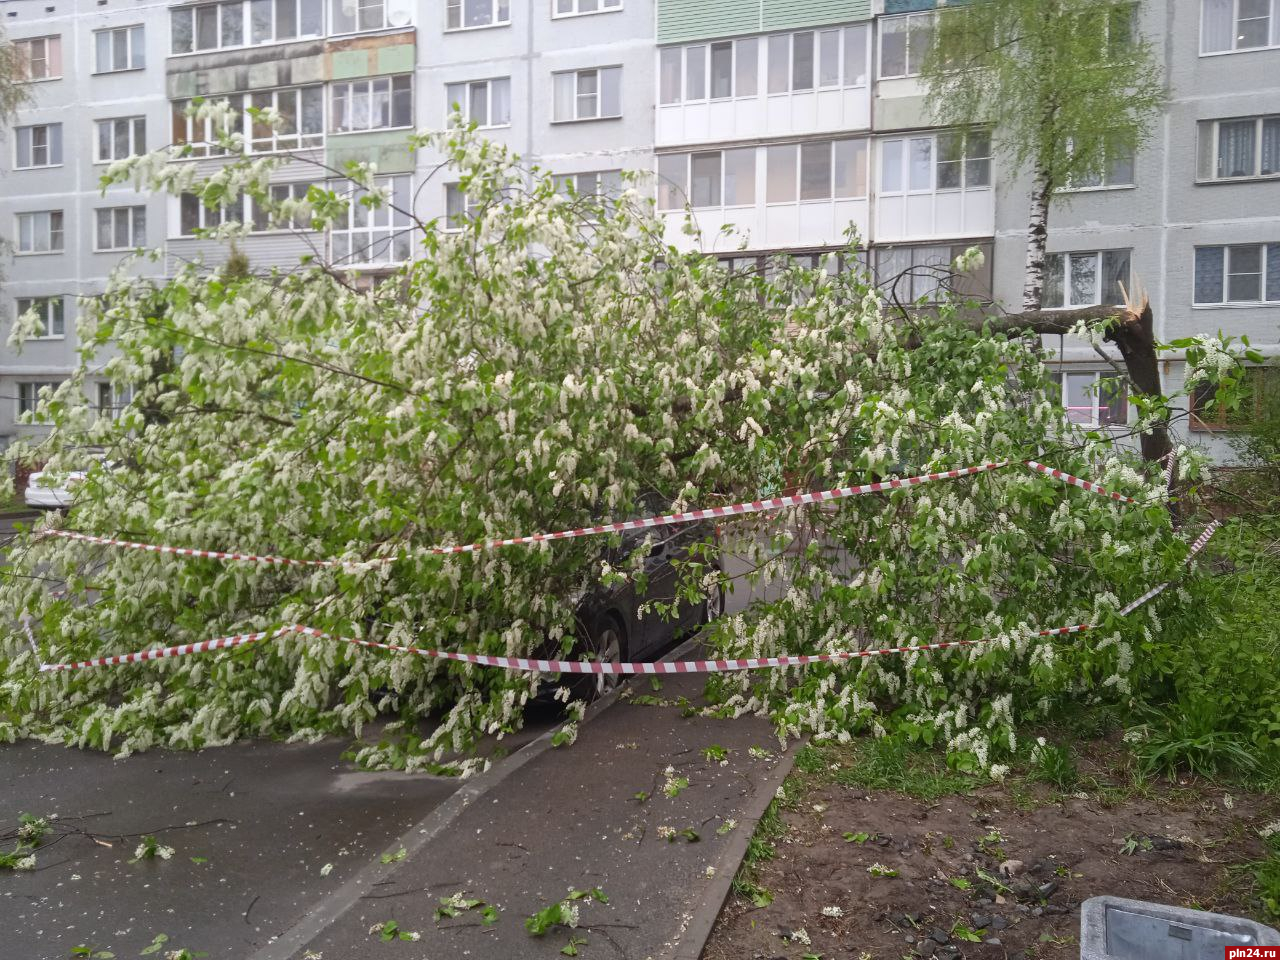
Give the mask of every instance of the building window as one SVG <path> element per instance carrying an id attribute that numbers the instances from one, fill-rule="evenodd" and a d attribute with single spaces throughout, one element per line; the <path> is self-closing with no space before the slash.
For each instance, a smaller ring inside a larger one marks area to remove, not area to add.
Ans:
<path id="1" fill-rule="evenodd" d="M 949 132 L 937 134 L 937 190 L 985 187 L 990 185 L 991 161 L 991 138 L 988 132 L 971 132 L 967 134 Z"/>
<path id="2" fill-rule="evenodd" d="M 621 67 L 606 67 L 557 73 L 553 74 L 554 88 L 554 122 L 560 122 L 621 117 L 621 94 L 620 89 Z"/>
<path id="3" fill-rule="evenodd" d="M 623 5 L 623 0 L 552 0 L 552 17 L 564 17 L 621 10 Z"/>
<path id="4" fill-rule="evenodd" d="M 867 84 L 866 53 L 867 26 L 862 24 L 841 28 L 754 37 L 662 49 L 659 54 L 660 102 L 664 104 L 759 96 L 759 55 L 763 46 L 767 59 L 766 75 L 768 94 L 779 94 Z"/>
<path id="5" fill-rule="evenodd" d="M 321 147 L 324 137 L 324 93 L 321 84 L 306 87 L 257 92 L 250 95 L 246 105 L 261 110 L 275 109 L 283 120 L 277 128 L 256 118 L 247 121 L 249 130 L 246 142 L 250 152 L 270 152 Z"/>
<path id="6" fill-rule="evenodd" d="M 331 7 L 331 19 L 332 33 L 338 34 L 377 30 L 396 25 L 389 20 L 388 0 L 333 0 Z"/>
<path id="7" fill-rule="evenodd" d="M 96 210 L 96 224 L 95 251 L 107 251 L 128 250 L 146 245 L 146 208 L 142 206 L 103 208 Z"/>
<path id="8" fill-rule="evenodd" d="M 1202 180 L 1219 180 L 1273 176 L 1280 175 L 1280 115 L 1265 116 L 1205 121 L 1199 122 L 1198 155 L 1198 177 Z"/>
<path id="9" fill-rule="evenodd" d="M 474 216 L 479 209 L 479 205 L 468 197 L 458 183 L 446 184 L 445 190 L 446 210 L 446 228 L 450 230 L 460 230 L 470 218 Z"/>
<path id="10" fill-rule="evenodd" d="M 171 8 L 171 49 L 174 54 L 241 46 L 245 45 L 245 14 L 244 3 L 238 0 L 231 2 L 211 3 Z"/>
<path id="11" fill-rule="evenodd" d="M 62 252 L 64 241 L 64 220 L 62 210 L 24 213 L 17 214 L 17 249 L 20 254 Z"/>
<path id="12" fill-rule="evenodd" d="M 1069 179 L 1063 190 L 1086 190 L 1116 187 L 1132 187 L 1135 181 L 1135 164 L 1133 150 L 1115 145 L 1109 144 L 1104 147 L 1100 172 L 1085 174 Z"/>
<path id="13" fill-rule="evenodd" d="M 1202 0 L 1201 54 L 1240 51 L 1280 45 L 1280 0 Z"/>
<path id="14" fill-rule="evenodd" d="M 1247 367 L 1243 372 L 1244 397 L 1239 407 L 1229 411 L 1218 400 L 1217 384 L 1202 382 L 1192 389 L 1190 400 L 1190 426 L 1192 430 L 1230 430 L 1243 428 L 1259 422 L 1280 404 L 1280 367 Z"/>
<path id="15" fill-rule="evenodd" d="M 332 264 L 341 267 L 397 264 L 410 260 L 412 251 L 411 184 L 409 175 L 376 178 L 375 184 L 387 198 L 380 206 L 371 207 L 361 201 L 368 192 L 346 181 L 331 184 L 332 189 L 350 199 L 346 211 L 335 219 L 330 236 Z"/>
<path id="16" fill-rule="evenodd" d="M 19 316 L 35 311 L 40 323 L 39 331 L 32 336 L 42 339 L 53 339 L 65 337 L 64 299 L 61 295 L 52 297 L 16 298 L 16 311 Z"/>
<path id="17" fill-rule="evenodd" d="M 560 191 L 572 197 L 591 197 L 604 198 L 616 196 L 622 189 L 621 170 L 603 170 L 561 175 L 557 178 Z"/>
<path id="18" fill-rule="evenodd" d="M 504 25 L 510 24 L 510 0 L 447 0 L 446 11 L 446 30 L 454 30 Z"/>
<path id="19" fill-rule="evenodd" d="M 17 57 L 18 80 L 33 81 L 56 79 L 62 77 L 61 46 L 61 36 L 47 36 L 13 41 Z"/>
<path id="20" fill-rule="evenodd" d="M 193 103 L 188 100 L 172 102 L 172 140 L 174 144 L 184 146 L 188 157 L 202 157 L 219 155 L 226 152 L 216 141 L 232 133 L 244 133 L 244 102 L 241 94 L 225 98 L 228 106 L 226 127 L 218 127 L 211 116 L 201 119 L 189 113 Z"/>
<path id="21" fill-rule="evenodd" d="M 249 0 L 249 21 L 250 25 L 249 42 L 256 45 L 324 35 L 323 0 Z M 362 9 L 369 6 L 382 7 L 381 1 L 373 5 L 366 0 L 358 0 Z M 339 20 L 335 9 L 334 31 L 339 32 Z"/>
<path id="22" fill-rule="evenodd" d="M 62 165 L 62 123 L 17 127 L 15 131 L 15 168 L 20 169 L 55 166 Z"/>
<path id="23" fill-rule="evenodd" d="M 780 270 L 793 265 L 805 269 L 823 269 L 827 275 L 832 276 L 858 271 L 866 272 L 866 251 L 850 252 L 844 248 L 836 250 L 821 250 L 809 252 L 791 251 L 784 254 L 736 254 L 717 257 L 717 262 L 730 272 L 740 274 L 757 274 L 772 278 Z"/>
<path id="24" fill-rule="evenodd" d="M 97 386 L 96 409 L 99 416 L 109 420 L 114 420 L 124 408 L 131 403 L 133 396 L 133 388 L 129 387 L 118 388 L 108 382 L 98 382 Z"/>
<path id="25" fill-rule="evenodd" d="M 459 110 L 467 121 L 476 123 L 480 127 L 500 127 L 510 125 L 511 97 L 510 77 L 449 84 L 445 87 L 449 113 Z"/>
<path id="26" fill-rule="evenodd" d="M 766 147 L 766 202 L 771 203 L 852 198 L 865 198 L 867 194 L 867 142 L 864 138 L 832 141 L 814 141 L 797 144 L 777 144 Z"/>
<path id="27" fill-rule="evenodd" d="M 1280 303 L 1280 243 L 1197 247 L 1195 252 L 1194 303 L 1208 305 L 1234 303 Z"/>
<path id="28" fill-rule="evenodd" d="M 827 140 L 772 145 L 761 148 L 765 169 L 765 202 L 770 203 L 793 203 L 799 200 L 825 200 L 867 197 L 867 141 L 863 139 Z M 758 147 L 748 147 L 731 150 L 661 155 L 658 159 L 659 210 L 681 209 L 687 204 L 696 208 L 743 206 L 757 204 L 756 177 Z"/>
<path id="29" fill-rule="evenodd" d="M 755 203 L 756 165 L 756 147 L 739 149 L 663 155 L 658 158 L 659 192 L 659 209 L 682 209 L 687 204 L 695 208 L 713 208 L 751 205 Z"/>
<path id="30" fill-rule="evenodd" d="M 932 245 L 897 246 L 876 249 L 875 254 L 875 275 L 878 284 L 903 303 L 937 302 L 949 292 L 961 297 L 990 301 L 992 293 L 992 243 L 984 242 Z M 982 266 L 969 272 L 957 273 L 953 268 L 954 260 L 976 245 L 984 254 Z"/>
<path id="31" fill-rule="evenodd" d="M 95 72 L 102 73 L 141 69 L 145 67 L 145 54 L 144 27 L 140 25 L 95 31 Z"/>
<path id="32" fill-rule="evenodd" d="M 18 415 L 29 414 L 34 414 L 39 402 L 42 389 L 47 388 L 51 394 L 61 385 L 59 381 L 20 381 L 17 385 L 18 389 L 17 410 Z"/>
<path id="33" fill-rule="evenodd" d="M 1062 393 L 1062 401 L 1069 421 L 1080 425 L 1097 427 L 1126 424 L 1128 420 L 1127 393 L 1125 382 L 1103 372 L 1090 371 L 1086 372 L 1065 372 L 1061 374 L 1060 386 Z"/>
<path id="34" fill-rule="evenodd" d="M 144 153 L 146 149 L 146 121 L 144 117 L 127 117 L 99 120 L 95 122 L 96 131 L 95 144 L 95 161 L 100 163 L 120 160 Z"/>
<path id="35" fill-rule="evenodd" d="M 277 230 L 290 230 L 299 231 L 312 229 L 310 216 L 302 217 L 286 215 L 285 205 L 307 200 L 312 181 L 295 181 L 295 182 L 271 184 L 268 190 L 270 205 L 255 201 L 250 202 L 252 213 L 250 219 L 251 229 L 256 232 L 263 232 Z"/>
<path id="36" fill-rule="evenodd" d="M 182 193 L 179 198 L 179 237 L 197 237 L 226 223 L 244 223 L 244 198 L 240 196 L 227 203 L 211 207 L 205 204 L 199 195 L 192 193 Z"/>
<path id="37" fill-rule="evenodd" d="M 933 25 L 933 13 L 917 13 L 904 16 L 884 18 L 880 20 L 880 49 L 879 76 L 884 79 L 914 76 L 919 74 L 932 41 Z"/>
<path id="38" fill-rule="evenodd" d="M 339 133 L 406 127 L 412 125 L 412 75 L 403 75 L 392 77 L 382 77 L 332 84 L 332 130 Z"/>
<path id="39" fill-rule="evenodd" d="M 323 35 L 323 0 L 231 0 L 231 2 L 207 3 L 171 8 L 171 47 L 174 54 L 265 44 Z M 334 32 L 342 32 L 338 10 L 352 0 L 335 0 Z"/>
<path id="40" fill-rule="evenodd" d="M 990 187 L 991 155 L 991 141 L 988 133 L 969 133 L 966 137 L 955 133 L 881 141 L 881 192 L 885 194 L 925 193 L 937 190 L 985 188 Z"/>
<path id="41" fill-rule="evenodd" d="M 1050 254 L 1046 257 L 1042 305 L 1045 309 L 1076 308 L 1100 305 L 1117 305 L 1125 303 L 1125 294 L 1130 286 L 1130 250 L 1109 250 Z"/>

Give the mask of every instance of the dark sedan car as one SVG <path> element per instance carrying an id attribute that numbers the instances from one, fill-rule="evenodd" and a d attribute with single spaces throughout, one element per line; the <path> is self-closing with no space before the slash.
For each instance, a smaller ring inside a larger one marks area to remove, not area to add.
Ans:
<path id="1" fill-rule="evenodd" d="M 631 580 L 614 585 L 601 585 L 589 592 L 578 608 L 580 644 L 573 657 L 612 662 L 655 660 L 684 636 L 690 635 L 723 612 L 724 596 L 722 588 L 693 602 L 682 597 L 673 616 L 655 609 L 640 610 L 646 604 L 670 604 L 675 600 L 681 574 L 678 567 L 700 543 L 715 543 L 715 527 L 706 521 L 625 531 L 620 546 L 610 551 L 610 561 L 620 566 L 649 536 L 654 543 L 643 564 L 647 580 L 643 594 Z M 615 687 L 621 678 L 613 673 L 580 677 L 578 693 L 595 697 Z M 667 511 L 667 503 L 646 501 L 647 516 Z"/>

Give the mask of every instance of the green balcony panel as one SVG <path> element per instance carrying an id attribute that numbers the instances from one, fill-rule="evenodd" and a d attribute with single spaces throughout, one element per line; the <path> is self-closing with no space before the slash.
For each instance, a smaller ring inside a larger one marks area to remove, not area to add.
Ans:
<path id="1" fill-rule="evenodd" d="M 391 46 L 381 47 L 377 50 L 376 72 L 380 75 L 406 73 L 413 72 L 415 65 L 415 46 L 411 44 L 399 44 Z"/>
<path id="2" fill-rule="evenodd" d="M 658 0 L 657 17 L 657 39 L 660 44 L 675 43 L 793 28 L 850 22 L 869 19 L 872 13 L 870 0 L 806 0 L 805 4 L 791 0 Z"/>
<path id="3" fill-rule="evenodd" d="M 793 28 L 801 28 L 869 19 L 871 15 L 871 0 L 808 0 L 804 3 L 797 3 L 792 0 L 762 0 L 763 12 L 763 29 L 768 31 Z"/>

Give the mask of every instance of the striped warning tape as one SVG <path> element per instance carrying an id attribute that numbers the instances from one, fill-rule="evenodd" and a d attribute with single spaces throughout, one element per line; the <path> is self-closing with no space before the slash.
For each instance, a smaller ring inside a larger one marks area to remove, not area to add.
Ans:
<path id="1" fill-rule="evenodd" d="M 1023 461 L 1024 465 L 1031 469 L 1080 488 L 1121 502 L 1136 503 L 1135 499 L 1119 493 L 1111 491 L 1099 485 L 1075 476 L 1058 469 L 1046 466 L 1033 460 Z"/>
<path id="2" fill-rule="evenodd" d="M 1196 540 L 1192 544 L 1185 562 L 1189 564 L 1204 548 L 1221 525 L 1217 520 L 1211 522 Z M 1120 610 L 1120 616 L 1126 616 L 1165 591 L 1173 582 L 1167 581 L 1151 589 Z"/>
<path id="3" fill-rule="evenodd" d="M 823 654 L 752 658 L 658 662 L 594 662 L 499 656 L 443 651 L 340 636 L 302 625 L 289 625 L 276 630 L 228 637 L 82 661 L 41 665 L 40 672 L 59 672 L 99 666 L 112 666 L 176 657 L 251 644 L 264 639 L 296 634 L 365 647 L 522 672 L 586 674 L 659 674 L 706 673 L 803 666 L 815 663 L 839 662 L 878 656 L 933 651 L 991 643 L 1003 638 L 947 641 L 934 643 Z M 1095 628 L 1089 624 L 1077 624 L 1038 631 L 1034 635 L 1041 638 L 1084 632 Z M 1188 566 L 1220 526 L 1214 521 L 1193 544 L 1183 564 Z M 1146 593 L 1120 611 L 1120 616 L 1126 616 L 1159 595 L 1171 583 L 1164 583 Z"/>
<path id="4" fill-rule="evenodd" d="M 434 554 L 463 554 L 517 545 L 528 545 L 640 529 L 647 529 L 712 519 L 720 519 L 838 500 L 855 496 L 907 488 L 941 480 L 956 479 L 1001 469 L 1014 461 L 998 461 L 963 468 L 865 484 L 744 502 L 735 504 L 518 537 L 496 539 L 461 545 L 438 545 L 427 550 Z M 361 561 L 333 559 L 321 560 L 300 560 L 276 556 L 200 549 L 143 543 L 75 531 L 50 529 L 40 535 L 116 547 L 178 556 L 270 565 L 355 569 L 367 569 L 394 563 L 396 556 Z M 1020 462 L 1030 469 L 1097 494 L 1124 502 L 1137 502 L 1131 498 L 1065 472 L 1029 460 Z"/>
<path id="5" fill-rule="evenodd" d="M 496 656 L 445 651 L 341 636 L 303 625 L 290 625 L 277 630 L 247 634 L 75 662 L 41 665 L 41 672 L 56 672 L 103 666 L 114 666 L 176 657 L 248 645 L 265 639 L 295 634 L 370 648 L 523 672 L 585 674 L 673 674 L 723 672 L 801 666 L 817 663 L 838 662 L 877 656 L 932 651 L 991 643 L 1002 638 L 951 641 L 825 654 L 708 660 L 645 662 L 603 662 Z M 1080 624 L 1040 631 L 1035 636 L 1046 637 L 1088 631 L 1091 625 Z"/>

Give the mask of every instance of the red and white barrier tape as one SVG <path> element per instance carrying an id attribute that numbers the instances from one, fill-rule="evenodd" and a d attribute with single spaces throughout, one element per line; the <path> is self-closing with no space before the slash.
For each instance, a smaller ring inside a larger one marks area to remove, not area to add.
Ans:
<path id="1" fill-rule="evenodd" d="M 1102 486 L 1075 476 L 1058 469 L 1049 467 L 1032 460 L 1022 461 L 1027 467 L 1051 477 L 1093 493 L 1108 497 L 1120 502 L 1137 503 L 1134 498 L 1108 490 Z"/>
<path id="2" fill-rule="evenodd" d="M 1189 564 L 1204 548 L 1221 525 L 1217 520 L 1211 522 L 1193 543 L 1184 564 Z M 1151 589 L 1120 610 L 1120 616 L 1126 616 L 1159 595 L 1171 585 L 1173 581 L 1167 581 Z"/>
<path id="3" fill-rule="evenodd" d="M 525 545 L 737 516 L 765 512 L 917 486 L 934 481 L 959 478 L 1000 469 L 1010 465 L 1013 461 L 1000 461 L 952 470 L 860 485 L 745 502 L 724 506 L 518 537 L 489 540 L 470 544 L 433 546 L 427 551 L 434 554 L 472 553 L 515 545 Z M 40 535 L 176 556 L 264 564 L 354 569 L 368 569 L 396 562 L 397 557 L 386 557 L 369 560 L 300 560 L 281 557 L 150 544 L 65 530 L 47 530 Z M 1094 493 L 1124 502 L 1136 502 L 1133 498 L 1114 492 L 1065 472 L 1030 460 L 1021 462 L 1028 468 Z"/>
<path id="4" fill-rule="evenodd" d="M 600 662 L 496 656 L 445 651 L 340 636 L 303 625 L 290 625 L 277 630 L 222 638 L 76 662 L 41 665 L 42 673 L 144 662 L 248 645 L 264 639 L 296 634 L 370 648 L 523 672 L 586 674 L 671 674 L 723 672 L 796 666 L 985 644 L 1001 639 L 963 640 L 825 654 L 709 660 L 643 662 Z M 1045 637 L 1081 632 L 1091 629 L 1090 625 L 1082 624 L 1037 632 L 1036 636 Z"/>
<path id="5" fill-rule="evenodd" d="M 527 672 L 585 674 L 659 674 L 704 673 L 802 666 L 813 663 L 836 662 L 886 655 L 905 654 L 981 645 L 1001 639 L 962 640 L 814 655 L 792 655 L 775 657 L 659 662 L 624 662 L 620 663 L 556 660 L 461 653 L 344 637 L 302 625 L 290 625 L 279 629 L 75 662 L 41 665 L 40 672 L 57 672 L 100 666 L 113 666 L 181 656 L 246 645 L 262 640 L 296 633 L 317 639 L 334 640 L 364 647 L 413 654 L 434 659 L 450 660 L 482 666 Z M 1189 565 L 1220 526 L 1215 520 L 1192 545 L 1183 565 Z M 1037 631 L 1035 637 L 1049 637 L 1093 630 L 1092 624 L 1078 624 Z M 1126 616 L 1156 597 L 1171 584 L 1167 582 L 1147 592 L 1119 612 Z"/>

